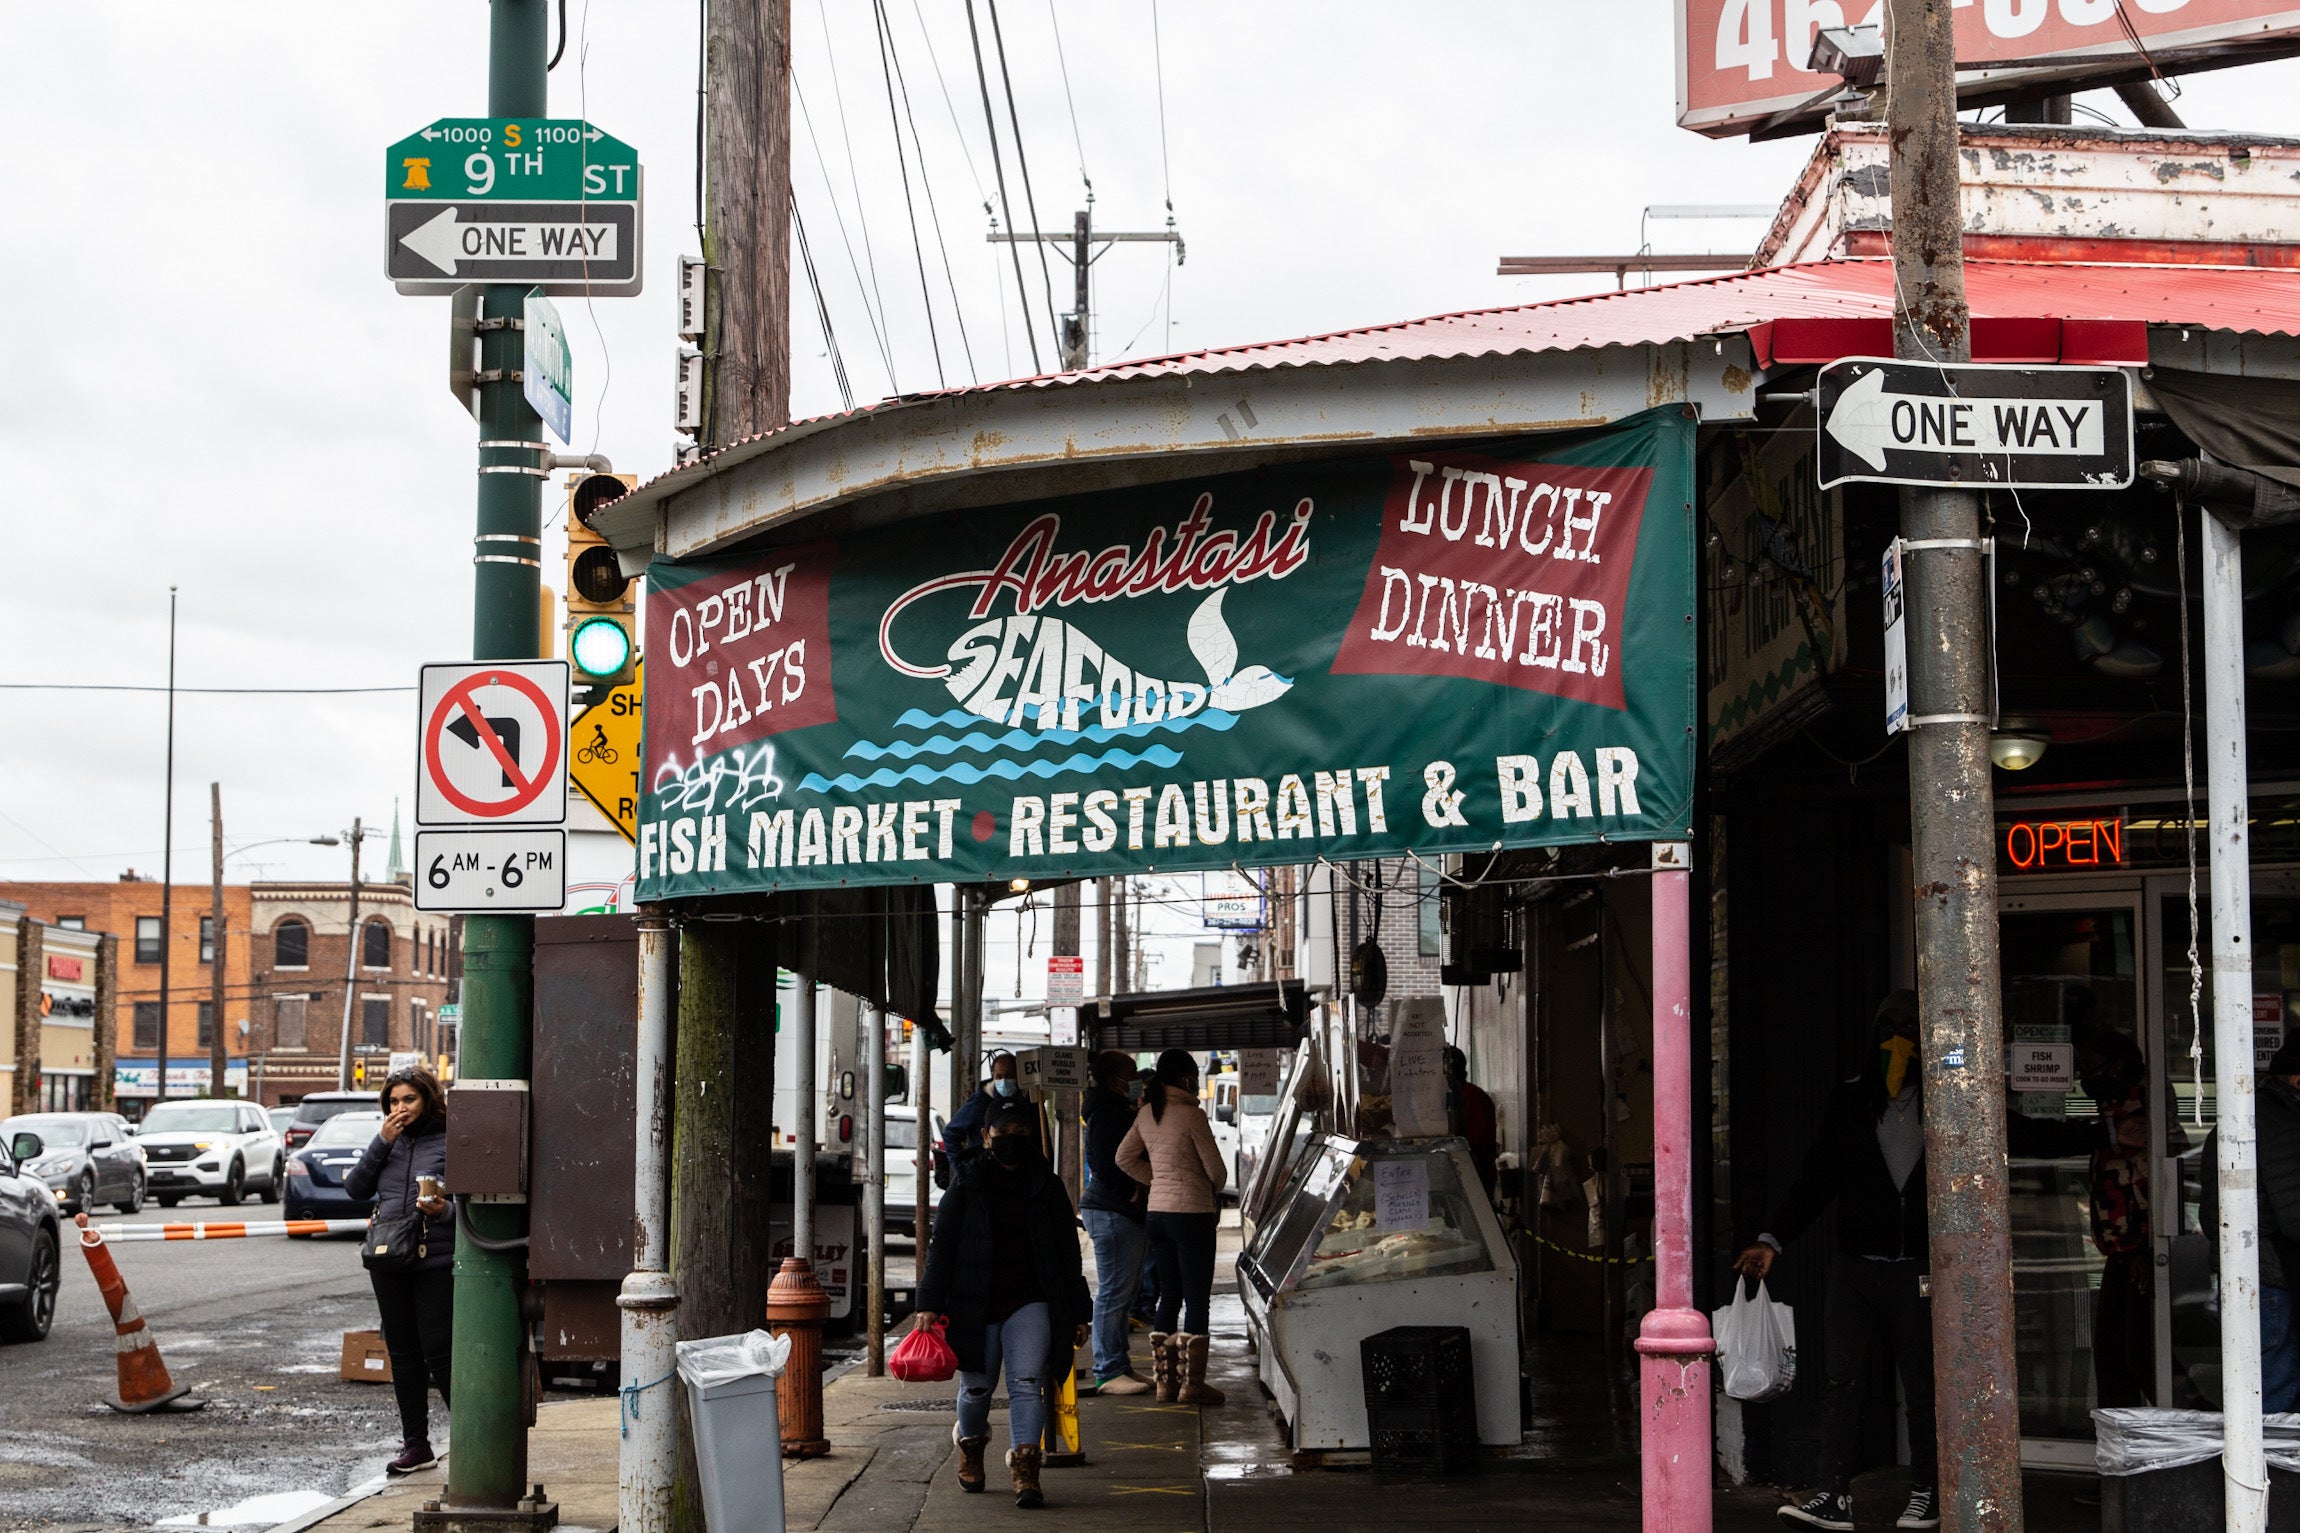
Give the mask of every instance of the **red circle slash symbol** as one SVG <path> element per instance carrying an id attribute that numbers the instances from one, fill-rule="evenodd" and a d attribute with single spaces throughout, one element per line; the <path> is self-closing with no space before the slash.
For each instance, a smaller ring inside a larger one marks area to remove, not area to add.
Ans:
<path id="1" fill-rule="evenodd" d="M 424 763 L 434 785 L 451 804 L 469 814 L 493 818 L 515 814 L 533 804 L 555 777 L 560 749 L 558 715 L 542 687 L 517 672 L 478 672 L 457 683 L 435 707 L 424 728 Z M 540 769 L 530 778 L 522 771 L 515 753 L 505 744 L 474 698 L 481 686 L 506 686 L 526 697 L 537 708 L 544 742 L 544 754 Z M 473 741 L 494 756 L 504 779 L 514 790 L 510 798 L 484 801 L 465 794 L 450 779 L 440 755 L 441 738 L 452 728 L 457 712 L 462 715 Z"/>

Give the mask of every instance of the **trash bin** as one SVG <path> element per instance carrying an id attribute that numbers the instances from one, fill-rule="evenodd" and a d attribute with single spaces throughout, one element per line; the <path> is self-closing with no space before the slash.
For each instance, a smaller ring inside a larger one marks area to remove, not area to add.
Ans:
<path id="1" fill-rule="evenodd" d="M 2222 1419 L 2219 1413 L 2152 1408 L 2094 1409 L 2097 1463 L 2102 1476 L 2102 1533 L 2221 1533 L 2226 1527 L 2222 1464 Z M 2270 1485 L 2268 1525 L 2271 1533 L 2300 1533 L 2300 1414 L 2265 1416 L 2263 1430 Z"/>
<path id="2" fill-rule="evenodd" d="M 749 1333 L 677 1343 L 677 1367 L 687 1392 L 706 1521 L 711 1533 L 784 1533 L 782 1450 L 777 1403 L 778 1380 L 790 1352 L 790 1340 L 757 1329 Z"/>

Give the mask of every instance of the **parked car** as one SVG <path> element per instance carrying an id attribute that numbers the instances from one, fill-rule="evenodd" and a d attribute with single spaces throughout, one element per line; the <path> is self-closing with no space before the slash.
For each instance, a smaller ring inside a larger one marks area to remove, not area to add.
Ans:
<path id="1" fill-rule="evenodd" d="M 37 1341 L 46 1338 L 53 1320 L 61 1277 L 61 1222 L 52 1192 L 41 1179 L 20 1173 L 20 1163 L 41 1158 L 47 1146 L 37 1131 L 23 1130 L 0 1138 L 0 1340 L 15 1342 Z"/>
<path id="2" fill-rule="evenodd" d="M 288 1153 L 283 1213 L 288 1220 L 364 1218 L 372 1214 L 375 1198 L 353 1198 L 343 1185 L 344 1179 L 379 1131 L 385 1115 L 372 1109 L 338 1114 L 319 1125 L 302 1147 Z"/>
<path id="3" fill-rule="evenodd" d="M 294 1117 L 282 1133 L 285 1148 L 292 1151 L 308 1141 L 319 1126 L 332 1117 L 345 1112 L 377 1110 L 377 1093 L 365 1091 L 329 1091 L 308 1095 L 295 1104 Z"/>
<path id="4" fill-rule="evenodd" d="M 173 1207 L 186 1195 L 211 1195 L 226 1205 L 236 1205 L 251 1185 L 260 1189 L 264 1202 L 278 1202 L 284 1186 L 285 1147 L 262 1109 L 249 1102 L 221 1098 L 163 1101 L 154 1105 L 144 1118 L 138 1140 L 145 1154 L 150 1195 L 164 1208 Z"/>
<path id="5" fill-rule="evenodd" d="M 16 1134 L 29 1131 L 41 1140 L 43 1148 L 38 1157 L 24 1161 L 20 1173 L 43 1182 L 66 1214 L 97 1213 L 99 1203 L 109 1203 L 125 1214 L 138 1213 L 144 1200 L 147 1171 L 143 1153 L 112 1114 L 91 1112 L 25 1114 L 0 1120 L 0 1142 L 12 1142 Z"/>
<path id="6" fill-rule="evenodd" d="M 887 1229 L 916 1237 L 916 1107 L 892 1101 L 886 1105 L 886 1144 L 888 1161 L 885 1193 L 886 1203 L 885 1216 Z M 945 1126 L 942 1115 L 929 1109 L 930 1151 L 940 1146 Z M 930 1173 L 928 1193 L 930 1222 L 942 1194 Z"/>
<path id="7" fill-rule="evenodd" d="M 295 1105 L 290 1104 L 275 1107 L 267 1110 L 267 1116 L 274 1131 L 285 1137 L 294 1120 L 296 1109 Z"/>

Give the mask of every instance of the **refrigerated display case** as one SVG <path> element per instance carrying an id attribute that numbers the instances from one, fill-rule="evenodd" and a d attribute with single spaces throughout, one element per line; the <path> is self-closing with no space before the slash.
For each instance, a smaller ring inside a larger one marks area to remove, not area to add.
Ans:
<path id="1" fill-rule="evenodd" d="M 1365 1449 L 1369 1444 L 1360 1361 L 1361 1339 L 1400 1325 L 1461 1325 L 1470 1331 L 1480 1443 L 1509 1446 L 1520 1439 L 1516 1262 L 1462 1139 L 1366 1140 L 1325 1135 L 1304 1141 L 1288 1167 L 1283 1190 L 1237 1260 L 1239 1285 L 1264 1384 L 1276 1401 L 1296 1451 Z"/>

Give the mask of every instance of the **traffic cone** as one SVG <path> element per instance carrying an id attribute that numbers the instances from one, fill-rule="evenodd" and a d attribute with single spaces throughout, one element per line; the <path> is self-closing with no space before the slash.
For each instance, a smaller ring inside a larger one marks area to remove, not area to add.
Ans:
<path id="1" fill-rule="evenodd" d="M 113 1410 L 125 1413 L 197 1410 L 207 1402 L 187 1400 L 188 1388 L 174 1386 L 155 1343 L 118 1270 L 101 1233 L 90 1226 L 86 1214 L 75 1215 L 81 1248 L 115 1323 L 118 1396 L 105 1401 Z"/>

